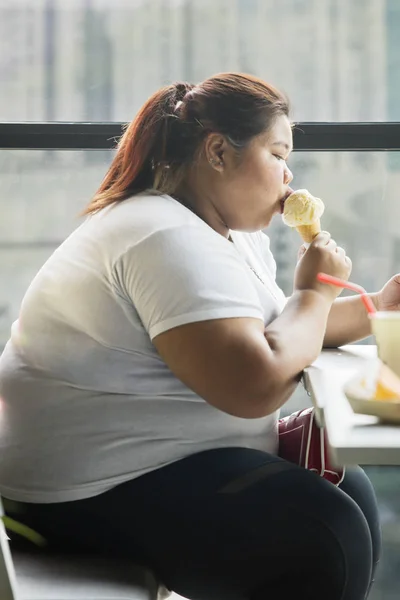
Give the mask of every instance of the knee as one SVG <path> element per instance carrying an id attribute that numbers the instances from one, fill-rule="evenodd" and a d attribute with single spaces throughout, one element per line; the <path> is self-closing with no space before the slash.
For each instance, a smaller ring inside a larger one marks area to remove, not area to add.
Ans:
<path id="1" fill-rule="evenodd" d="M 297 500 L 297 512 L 310 522 L 311 530 L 315 532 L 315 536 L 309 539 L 310 549 L 315 554 L 321 553 L 321 561 L 324 554 L 339 563 L 350 565 L 355 568 L 362 563 L 367 571 L 372 563 L 372 543 L 370 529 L 366 517 L 356 502 L 347 494 L 327 481 L 309 473 L 299 474 L 298 484 L 301 489 L 294 493 L 291 501 L 292 507 Z"/>
<path id="2" fill-rule="evenodd" d="M 358 505 L 353 499 L 342 492 L 335 489 L 338 493 L 326 499 L 325 508 L 325 522 L 327 526 L 335 535 L 338 540 L 341 541 L 342 545 L 351 549 L 361 549 L 371 544 L 370 533 L 367 521 L 364 514 Z"/>

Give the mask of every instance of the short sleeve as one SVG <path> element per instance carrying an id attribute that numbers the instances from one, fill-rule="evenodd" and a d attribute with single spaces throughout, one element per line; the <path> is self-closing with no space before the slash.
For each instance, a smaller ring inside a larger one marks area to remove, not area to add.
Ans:
<path id="1" fill-rule="evenodd" d="M 116 261 L 113 268 L 116 284 L 133 304 L 143 324 L 151 339 L 163 332 L 181 325 L 207 320 L 241 317 L 251 317 L 264 320 L 262 307 L 256 290 L 251 279 L 251 272 L 230 242 L 205 226 L 171 227 L 155 232 L 129 248 Z"/>

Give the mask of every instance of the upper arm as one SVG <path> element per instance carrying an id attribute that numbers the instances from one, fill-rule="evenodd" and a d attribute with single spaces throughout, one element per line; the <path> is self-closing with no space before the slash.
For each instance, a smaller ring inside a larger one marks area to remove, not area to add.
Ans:
<path id="1" fill-rule="evenodd" d="M 181 228 L 179 227 L 154 233 L 125 252 L 114 265 L 115 277 L 119 288 L 133 304 L 143 324 L 151 339 L 169 329 L 189 323 L 215 319 L 250 317 L 263 321 L 264 315 L 260 300 L 251 278 L 251 272 L 237 253 L 233 245 L 216 233 L 210 234 L 201 228 L 191 227 Z"/>
<path id="2" fill-rule="evenodd" d="M 200 227 L 186 227 L 160 231 L 132 247 L 115 266 L 115 275 L 119 288 L 131 301 L 161 357 L 175 375 L 204 399 L 224 411 L 244 417 L 262 416 L 260 407 L 256 408 L 259 398 L 265 391 L 265 381 L 274 377 L 268 344 L 264 336 L 264 312 L 250 272 L 231 243 L 214 232 L 210 233 Z"/>
<path id="3" fill-rule="evenodd" d="M 249 318 L 236 318 L 207 321 L 192 323 L 169 330 L 155 337 L 153 342 L 161 357 L 174 374 L 196 393 L 218 409 L 238 417 L 253 418 L 264 416 L 276 408 L 272 402 L 270 411 L 267 404 L 268 398 L 274 391 L 274 375 L 272 369 L 272 354 L 264 335 L 264 325 L 260 320 Z"/>

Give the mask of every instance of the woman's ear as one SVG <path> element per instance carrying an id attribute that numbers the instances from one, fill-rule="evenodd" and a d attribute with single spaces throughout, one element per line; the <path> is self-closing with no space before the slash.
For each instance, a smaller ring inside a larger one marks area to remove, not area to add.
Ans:
<path id="1" fill-rule="evenodd" d="M 210 133 L 207 137 L 204 144 L 204 150 L 206 159 L 211 165 L 216 166 L 223 166 L 226 152 L 228 145 L 226 138 L 222 135 L 217 133 Z"/>

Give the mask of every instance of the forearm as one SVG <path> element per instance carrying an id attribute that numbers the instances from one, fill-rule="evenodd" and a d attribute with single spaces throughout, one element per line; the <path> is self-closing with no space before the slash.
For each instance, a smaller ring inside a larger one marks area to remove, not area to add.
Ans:
<path id="1" fill-rule="evenodd" d="M 302 371 L 317 358 L 322 348 L 328 318 L 332 304 L 321 294 L 312 290 L 295 292 L 288 300 L 284 310 L 279 317 L 270 324 L 265 330 L 265 336 L 273 354 L 276 367 L 281 373 L 285 373 L 288 381 L 297 378 Z"/>
<path id="2" fill-rule="evenodd" d="M 331 308 L 328 319 L 324 342 L 324 347 L 336 347 L 354 342 L 363 339 L 371 334 L 371 329 L 367 311 L 361 299 L 360 295 L 336 299 Z M 371 299 L 376 304 L 376 294 L 370 294 Z"/>

